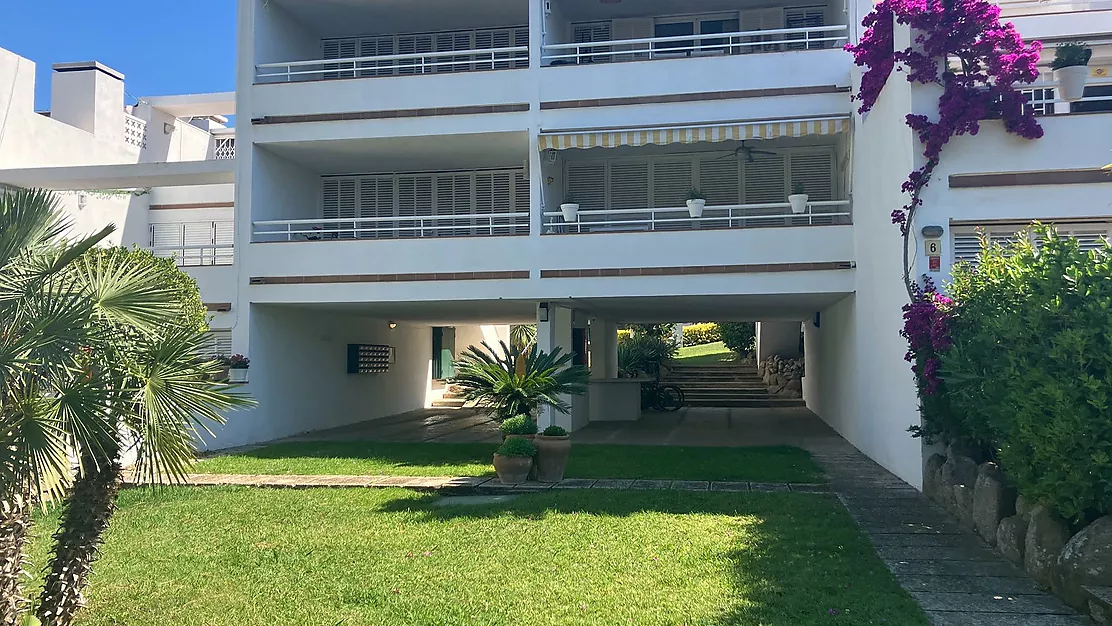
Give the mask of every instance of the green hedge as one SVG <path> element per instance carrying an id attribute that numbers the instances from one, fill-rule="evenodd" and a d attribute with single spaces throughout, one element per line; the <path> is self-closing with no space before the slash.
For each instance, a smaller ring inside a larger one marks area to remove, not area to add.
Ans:
<path id="1" fill-rule="evenodd" d="M 925 427 L 944 440 L 975 443 L 995 457 L 1026 498 L 1050 504 L 1060 515 L 1079 523 L 1112 513 L 1112 256 L 1107 246 L 1096 252 L 1081 251 L 1075 239 L 1057 236 L 1051 228 L 1037 226 L 1034 232 L 1043 245 L 1036 247 L 1022 234 L 1016 243 L 1006 248 L 996 245 L 987 247 L 976 268 L 964 264 L 955 268 L 949 290 L 956 303 L 950 331 L 953 345 L 942 354 L 941 374 L 945 382 L 945 401 L 924 412 Z"/>
<path id="2" fill-rule="evenodd" d="M 682 331 L 683 345 L 688 346 L 708 344 L 721 341 L 721 337 L 718 324 L 714 323 L 701 323 L 685 326 Z"/>
<path id="3" fill-rule="evenodd" d="M 755 323 L 751 322 L 744 322 L 736 323 L 718 323 L 721 339 L 730 350 L 742 356 L 749 354 L 755 350 Z"/>

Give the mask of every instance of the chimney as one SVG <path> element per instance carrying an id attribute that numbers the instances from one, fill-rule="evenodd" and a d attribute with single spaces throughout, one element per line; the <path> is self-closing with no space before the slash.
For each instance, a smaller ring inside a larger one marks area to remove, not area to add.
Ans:
<path id="1" fill-rule="evenodd" d="M 78 128 L 109 141 L 118 141 L 124 131 L 124 75 L 98 62 L 61 63 L 53 65 L 51 105 L 51 118 Z"/>

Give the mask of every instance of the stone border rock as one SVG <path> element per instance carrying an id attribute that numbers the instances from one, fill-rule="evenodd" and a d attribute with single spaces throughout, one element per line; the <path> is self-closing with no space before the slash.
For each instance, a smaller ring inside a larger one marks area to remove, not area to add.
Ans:
<path id="1" fill-rule="evenodd" d="M 805 359 L 788 359 L 778 355 L 772 355 L 758 365 L 758 374 L 762 379 L 772 395 L 789 398 L 802 398 L 802 379 L 804 375 Z"/>
<path id="2" fill-rule="evenodd" d="M 1112 624 L 1112 515 L 1099 518 L 1075 534 L 1070 532 L 1068 523 L 1043 504 L 1033 504 L 1017 494 L 997 465 L 989 462 L 978 465 L 973 459 L 950 446 L 946 455 L 934 454 L 927 460 L 924 470 L 924 494 L 951 513 L 963 527 L 976 532 L 1006 558 L 1024 569 L 1042 588 L 1051 590 L 1069 605 L 1089 614 L 1098 624 Z"/>

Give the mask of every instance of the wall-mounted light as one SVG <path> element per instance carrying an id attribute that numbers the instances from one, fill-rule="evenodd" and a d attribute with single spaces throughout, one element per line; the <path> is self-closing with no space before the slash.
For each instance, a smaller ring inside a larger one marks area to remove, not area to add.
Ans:
<path id="1" fill-rule="evenodd" d="M 85 192 L 80 192 L 77 196 L 77 201 L 78 209 L 82 210 L 86 208 L 88 201 L 88 196 Z"/>
<path id="2" fill-rule="evenodd" d="M 538 307 L 538 312 L 537 316 L 538 322 L 544 323 L 549 321 L 549 308 L 548 303 L 541 303 Z"/>
<path id="3" fill-rule="evenodd" d="M 921 231 L 924 238 L 939 238 L 943 236 L 944 230 L 942 226 L 934 225 L 923 226 Z"/>
<path id="4" fill-rule="evenodd" d="M 388 323 L 389 327 L 391 330 L 396 329 L 398 325 L 397 322 L 393 321 L 389 321 Z"/>
<path id="5" fill-rule="evenodd" d="M 169 135 L 173 133 L 175 129 L 174 123 L 164 122 L 164 134 Z"/>

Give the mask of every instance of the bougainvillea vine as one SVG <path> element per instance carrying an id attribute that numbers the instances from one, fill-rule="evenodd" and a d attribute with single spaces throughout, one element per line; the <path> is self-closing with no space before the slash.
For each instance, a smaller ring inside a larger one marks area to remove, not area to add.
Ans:
<path id="1" fill-rule="evenodd" d="M 1030 139 L 1042 137 L 1043 131 L 1015 84 L 1035 82 L 1041 42 L 1024 43 L 1012 23 L 999 23 L 1000 8 L 986 0 L 881 0 L 861 24 L 867 28 L 858 44 L 846 46 L 858 66 L 866 67 L 856 99 L 860 103 L 858 111 L 863 115 L 873 108 L 893 70 L 905 73 L 909 83 L 941 85 L 937 119 L 909 113 L 905 120 L 923 145 L 924 164 L 909 174 L 901 189 L 910 196 L 906 205 L 892 212 L 892 223 L 899 225 L 904 244 L 903 277 L 910 303 L 904 307 L 904 336 L 909 342 L 908 360 L 912 362 L 921 394 L 932 395 L 939 392 L 939 353 L 949 346 L 949 319 L 953 303 L 935 290 L 928 280 L 923 288 L 912 279 L 909 252 L 915 213 L 922 204 L 922 195 L 940 161 L 943 148 L 954 136 L 977 134 L 982 120 L 1000 119 L 1008 132 Z M 895 49 L 894 28 L 895 23 L 911 27 L 911 46 Z"/>
<path id="2" fill-rule="evenodd" d="M 943 90 L 938 102 L 938 120 L 922 115 L 907 114 L 906 123 L 916 133 L 923 146 L 924 165 L 909 174 L 902 188 L 910 197 L 908 203 L 892 213 L 892 221 L 900 227 L 905 242 L 904 281 L 910 299 L 915 298 L 908 254 L 911 226 L 916 209 L 922 204 L 921 196 L 938 164 L 943 147 L 955 136 L 978 133 L 980 121 L 999 118 L 1007 131 L 1029 139 L 1039 138 L 1044 133 L 1015 84 L 1034 82 L 1038 77 L 1037 65 L 1041 42 L 1025 44 L 1011 23 L 1000 24 L 1000 8 L 986 0 L 882 0 L 862 22 L 866 29 L 858 45 L 846 45 L 858 65 L 866 68 L 856 100 L 860 101 L 859 112 L 863 114 L 872 109 L 893 70 L 905 72 L 908 82 L 941 85 Z M 894 22 L 911 27 L 912 46 L 896 50 L 894 44 Z"/>

